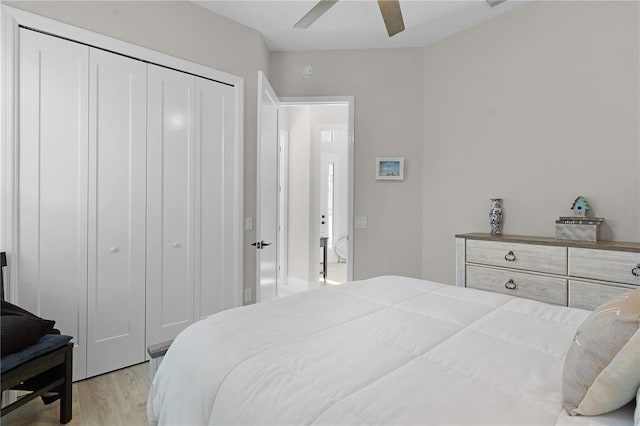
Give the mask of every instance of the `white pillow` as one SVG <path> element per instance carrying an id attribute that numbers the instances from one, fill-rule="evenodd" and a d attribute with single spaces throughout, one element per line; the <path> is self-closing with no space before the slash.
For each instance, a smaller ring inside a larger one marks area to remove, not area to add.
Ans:
<path id="1" fill-rule="evenodd" d="M 563 376 L 563 403 L 569 415 L 600 415 L 614 410 L 633 400 L 640 386 L 640 288 L 627 292 L 602 305 L 586 318 L 577 331 L 566 357 Z"/>

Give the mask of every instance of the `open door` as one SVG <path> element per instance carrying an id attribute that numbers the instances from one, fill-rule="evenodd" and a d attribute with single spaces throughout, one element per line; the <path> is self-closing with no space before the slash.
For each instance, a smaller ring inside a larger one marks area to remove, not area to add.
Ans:
<path id="1" fill-rule="evenodd" d="M 280 102 L 263 72 L 259 70 L 258 77 L 257 145 L 257 177 L 256 226 L 256 242 L 252 244 L 256 247 L 257 255 L 256 302 L 266 301 L 274 298 L 278 295 L 277 266 L 278 190 L 278 111 Z"/>

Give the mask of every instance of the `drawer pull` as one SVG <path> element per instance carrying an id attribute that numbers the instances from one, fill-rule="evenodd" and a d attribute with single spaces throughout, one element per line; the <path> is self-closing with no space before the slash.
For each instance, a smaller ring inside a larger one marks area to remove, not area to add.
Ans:
<path id="1" fill-rule="evenodd" d="M 504 259 L 509 262 L 514 262 L 516 259 L 516 257 L 513 251 L 509 251 L 505 256 Z"/>
<path id="2" fill-rule="evenodd" d="M 631 270 L 631 272 L 634 276 L 639 277 L 640 277 L 640 263 L 636 265 L 636 267 Z"/>
<path id="3" fill-rule="evenodd" d="M 516 284 L 513 280 L 514 279 L 509 279 L 505 284 L 505 288 L 512 290 L 516 289 L 517 285 Z"/>

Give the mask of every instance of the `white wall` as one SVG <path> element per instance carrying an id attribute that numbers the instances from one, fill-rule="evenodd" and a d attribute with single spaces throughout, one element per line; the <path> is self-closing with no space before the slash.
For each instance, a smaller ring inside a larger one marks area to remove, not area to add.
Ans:
<path id="1" fill-rule="evenodd" d="M 257 70 L 268 70 L 269 54 L 259 33 L 216 14 L 189 1 L 2 1 L 7 5 L 28 11 L 177 57 L 237 75 L 245 78 L 245 199 L 245 216 L 255 216 L 256 183 Z M 244 287 L 255 289 L 255 249 L 249 245 L 255 241 L 255 231 L 249 231 L 245 233 Z"/>
<path id="2" fill-rule="evenodd" d="M 383 274 L 398 274 L 419 277 L 421 273 L 422 204 L 421 199 L 422 174 L 423 66 L 423 49 L 374 49 L 351 51 L 271 52 L 269 78 L 279 96 L 355 96 L 355 183 L 354 216 L 368 216 L 368 229 L 355 229 L 354 242 L 354 279 L 360 279 Z M 396 156 L 405 157 L 405 180 L 401 182 L 387 181 L 374 181 L 375 157 Z M 305 65 L 312 65 L 316 72 L 312 80 L 302 77 L 302 70 Z"/>
<path id="3" fill-rule="evenodd" d="M 640 90 L 639 86 L 640 18 L 638 2 L 592 1 L 532 2 L 424 49 L 300 52 L 280 52 L 270 54 L 271 82 L 281 96 L 355 95 L 356 180 L 355 215 L 369 217 L 369 229 L 355 230 L 355 279 L 388 273 L 416 276 L 453 284 L 455 277 L 454 234 L 468 232 L 488 232 L 489 197 L 504 197 L 505 233 L 554 236 L 554 219 L 567 213 L 575 196 L 583 195 L 591 201 L 595 215 L 605 217 L 602 238 L 640 242 Z M 406 156 L 405 182 L 374 182 L 373 161 L 376 156 Z M 313 65 L 317 76 L 307 80 L 300 74 L 304 65 Z"/>
<path id="4" fill-rule="evenodd" d="M 289 130 L 289 162 L 288 247 L 288 276 L 298 282 L 306 283 L 311 281 L 313 269 L 310 260 L 310 218 L 311 154 L 310 126 L 311 114 L 309 106 L 284 107 L 288 120 L 288 125 L 281 127 Z"/>
<path id="5" fill-rule="evenodd" d="M 594 215 L 606 218 L 601 238 L 640 242 L 640 89 L 639 85 L 640 19 L 639 2 L 591 1 L 557 1 L 553 2 L 531 2 L 511 12 L 424 49 L 424 139 L 422 200 L 423 204 L 422 273 L 425 278 L 450 283 L 455 281 L 454 234 L 468 232 L 488 232 L 489 197 L 504 197 L 504 233 L 547 236 L 554 236 L 554 221 L 561 215 L 569 215 L 573 199 L 581 194 L 591 202 Z"/>

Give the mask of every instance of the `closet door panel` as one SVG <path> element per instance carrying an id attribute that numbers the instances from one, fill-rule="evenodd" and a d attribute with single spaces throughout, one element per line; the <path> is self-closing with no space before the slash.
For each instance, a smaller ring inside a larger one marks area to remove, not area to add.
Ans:
<path id="1" fill-rule="evenodd" d="M 19 200 L 18 249 L 18 305 L 43 317 L 56 321 L 56 328 L 74 338 L 73 374 L 75 380 L 84 378 L 86 374 L 87 190 L 88 47 L 25 29 L 20 29 L 19 94 L 19 155 L 18 196 Z"/>
<path id="2" fill-rule="evenodd" d="M 233 201 L 235 192 L 241 190 L 235 180 L 234 143 L 234 93 L 232 87 L 197 77 L 196 82 L 196 214 L 196 240 L 195 297 L 196 320 L 235 306 L 234 293 L 234 258 L 235 260 L 233 233 L 234 214 Z"/>
<path id="3" fill-rule="evenodd" d="M 89 237 L 88 320 L 88 355 L 87 374 L 91 376 L 145 361 L 145 274 L 146 126 L 146 65 L 139 61 L 96 49 L 90 49 L 90 62 L 89 180 Z"/>
<path id="4" fill-rule="evenodd" d="M 172 339 L 193 321 L 194 190 L 194 90 L 195 78 L 187 74 L 149 65 L 148 70 L 148 170 L 147 253 L 148 258 L 147 281 L 147 345 L 153 344 Z"/>

